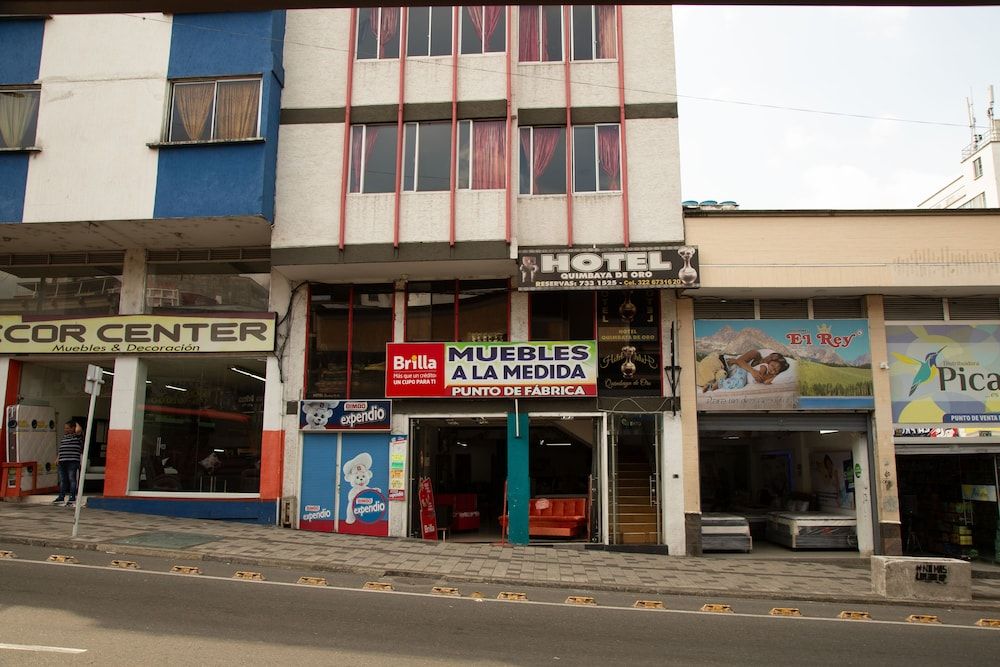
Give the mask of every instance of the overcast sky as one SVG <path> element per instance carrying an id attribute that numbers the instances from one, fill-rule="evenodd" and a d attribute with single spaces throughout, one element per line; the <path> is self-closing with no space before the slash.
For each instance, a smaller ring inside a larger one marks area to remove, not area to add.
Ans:
<path id="1" fill-rule="evenodd" d="M 903 7 L 732 7 L 674 6 L 674 24 L 680 123 L 682 190 L 684 200 L 734 200 L 744 209 L 847 208 L 911 208 L 959 174 L 962 148 L 971 142 L 964 98 L 973 96 L 977 124 L 986 125 L 986 89 L 992 83 L 1000 99 L 1000 7 L 911 8 Z M 699 98 L 796 108 L 872 117 L 858 118 L 744 105 Z M 922 124 L 888 119 L 924 120 Z"/>

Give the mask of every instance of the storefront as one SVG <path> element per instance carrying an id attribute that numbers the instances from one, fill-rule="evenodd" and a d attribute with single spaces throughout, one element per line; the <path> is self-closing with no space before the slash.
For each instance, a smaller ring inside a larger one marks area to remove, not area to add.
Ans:
<path id="1" fill-rule="evenodd" d="M 875 541 L 871 497 L 871 458 L 870 413 L 873 407 L 870 347 L 867 322 L 860 320 L 696 320 L 695 325 L 696 372 L 703 551 L 760 551 L 767 542 L 793 549 L 844 549 L 871 553 Z"/>
<path id="2" fill-rule="evenodd" d="M 997 491 L 1000 460 L 1000 418 L 995 401 L 1000 394 L 1000 326 L 993 324 L 936 324 L 887 326 L 892 404 L 903 548 L 906 555 L 937 555 L 995 561 L 1000 552 Z"/>

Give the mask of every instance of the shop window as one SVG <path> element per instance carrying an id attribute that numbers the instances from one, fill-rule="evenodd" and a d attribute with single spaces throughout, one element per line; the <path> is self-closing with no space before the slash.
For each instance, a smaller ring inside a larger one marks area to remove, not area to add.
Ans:
<path id="1" fill-rule="evenodd" d="M 403 191 L 446 191 L 450 189 L 451 122 L 424 122 L 422 123 L 406 123 L 404 133 L 404 146 Z"/>
<path id="2" fill-rule="evenodd" d="M 506 341 L 509 337 L 509 291 L 507 281 L 500 280 L 416 282 L 408 284 L 406 316 L 406 341 L 460 341 L 473 342 Z"/>
<path id="3" fill-rule="evenodd" d="M 452 54 L 452 31 L 453 11 L 451 7 L 439 6 L 441 7 L 412 7 L 408 8 L 407 45 L 407 56 L 444 56 Z"/>
<path id="4" fill-rule="evenodd" d="M 500 189 L 506 186 L 507 159 L 506 140 L 507 126 L 505 120 L 462 120 L 458 126 L 458 189 Z"/>
<path id="5" fill-rule="evenodd" d="M 468 6 L 461 9 L 461 54 L 475 54 L 495 52 L 504 52 L 506 45 L 506 19 L 505 6 Z"/>
<path id="6" fill-rule="evenodd" d="M 586 291 L 546 292 L 539 291 L 530 293 L 530 339 L 539 341 L 592 340 L 595 336 L 595 293 Z"/>
<path id="7" fill-rule="evenodd" d="M 200 358 L 151 359 L 146 361 L 147 374 L 142 401 L 143 421 L 140 436 L 140 453 L 136 488 L 140 491 L 190 493 L 258 493 L 259 489 L 265 367 L 265 360 L 256 358 Z"/>
<path id="8" fill-rule="evenodd" d="M 520 143 L 520 195 L 566 194 L 566 127 L 523 127 L 519 129 Z"/>
<path id="9" fill-rule="evenodd" d="M 399 57 L 400 47 L 399 25 L 400 21 L 400 7 L 373 7 L 357 9 L 357 34 L 356 55 L 357 59 L 394 59 Z"/>
<path id="10" fill-rule="evenodd" d="M 187 142 L 237 140 L 258 137 L 261 79 L 257 78 L 178 81 L 172 83 L 170 120 L 167 138 L 168 142 Z"/>
<path id="11" fill-rule="evenodd" d="M 378 398 L 384 396 L 385 374 L 385 344 L 392 341 L 393 301 L 394 296 L 391 285 L 340 286 L 312 285 L 309 327 L 309 346 L 307 394 L 310 398 Z"/>
<path id="12" fill-rule="evenodd" d="M 621 191 L 621 165 L 619 124 L 607 124 L 605 125 L 573 126 L 574 192 Z"/>
<path id="13" fill-rule="evenodd" d="M 562 8 L 557 5 L 521 5 L 519 9 L 519 62 L 557 62 L 563 60 L 562 45 L 563 40 L 562 25 Z"/>
<path id="14" fill-rule="evenodd" d="M 577 5 L 572 7 L 572 59 L 576 61 L 611 59 L 615 59 L 617 55 L 616 34 L 616 7 L 612 5 Z"/>
<path id="15" fill-rule="evenodd" d="M 396 151 L 398 131 L 395 124 L 384 125 L 355 125 L 351 129 L 350 164 L 350 175 L 349 192 L 354 193 L 379 193 L 396 192 Z"/>
<path id="16" fill-rule="evenodd" d="M 172 272 L 183 269 L 183 265 L 176 264 L 162 265 L 152 264 L 147 277 L 145 301 L 147 313 L 165 313 L 176 311 L 267 312 L 268 306 L 270 275 L 266 273 L 254 274 L 217 273 L 189 274 Z"/>
<path id="17" fill-rule="evenodd" d="M 50 277 L 21 277 L 15 274 L 0 271 L 0 315 L 37 315 L 58 316 L 65 315 L 85 316 L 118 315 L 122 280 L 120 275 L 93 275 Z"/>
<path id="18" fill-rule="evenodd" d="M 22 88 L 6 88 L 0 89 L 0 149 L 16 149 L 30 148 L 34 146 L 36 133 L 40 91 L 37 87 L 26 87 Z"/>

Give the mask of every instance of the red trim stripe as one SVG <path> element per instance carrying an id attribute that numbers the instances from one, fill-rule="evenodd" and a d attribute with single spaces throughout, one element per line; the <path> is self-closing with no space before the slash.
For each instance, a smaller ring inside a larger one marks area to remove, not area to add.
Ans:
<path id="1" fill-rule="evenodd" d="M 356 53 L 356 36 L 358 16 L 358 8 L 352 8 L 350 34 L 348 53 L 348 61 L 347 80 L 345 96 L 344 140 L 343 145 L 339 232 L 339 248 L 342 252 L 345 248 L 346 220 L 346 205 L 348 190 L 348 181 L 350 165 L 351 133 L 351 113 L 353 90 L 353 72 Z"/>
<path id="2" fill-rule="evenodd" d="M 572 119 L 571 108 L 572 104 L 571 91 L 571 28 L 570 5 L 563 5 L 564 54 L 564 78 L 566 113 L 566 131 L 565 135 L 566 153 L 566 205 L 567 227 L 567 245 L 571 247 L 574 243 L 573 232 L 573 168 L 572 142 L 571 138 L 572 130 Z"/>
<path id="3" fill-rule="evenodd" d="M 449 211 L 449 245 L 453 247 L 456 242 L 457 231 L 456 208 L 457 172 L 457 111 L 458 89 L 458 38 L 460 15 L 460 7 L 454 6 L 453 11 L 452 98 L 451 103 L 451 143 L 452 149 L 450 159 L 450 188 Z"/>
<path id="4" fill-rule="evenodd" d="M 626 247 L 630 245 L 629 195 L 628 180 L 628 159 L 626 135 L 624 64 L 623 37 L 623 9 L 620 5 L 616 8 L 617 36 L 618 76 L 620 124 L 621 188 L 622 192 L 623 227 L 623 240 Z"/>
<path id="5" fill-rule="evenodd" d="M 405 74 L 408 12 L 400 8 L 400 45 L 399 68 L 399 82 L 397 116 L 396 172 L 393 233 L 393 248 L 399 248 L 400 237 L 401 197 L 402 175 L 402 163 L 404 127 Z"/>

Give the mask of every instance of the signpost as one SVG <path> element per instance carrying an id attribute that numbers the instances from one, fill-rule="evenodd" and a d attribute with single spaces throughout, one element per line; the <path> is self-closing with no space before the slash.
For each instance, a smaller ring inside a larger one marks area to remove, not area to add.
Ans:
<path id="1" fill-rule="evenodd" d="M 85 392 L 90 395 L 90 400 L 82 456 L 81 465 L 77 487 L 77 494 L 75 500 L 74 522 L 72 532 L 72 537 L 76 538 L 78 533 L 79 521 L 85 482 L 89 455 L 89 451 L 96 400 L 104 383 L 103 376 L 104 370 L 98 365 L 88 365 L 85 383 Z"/>

